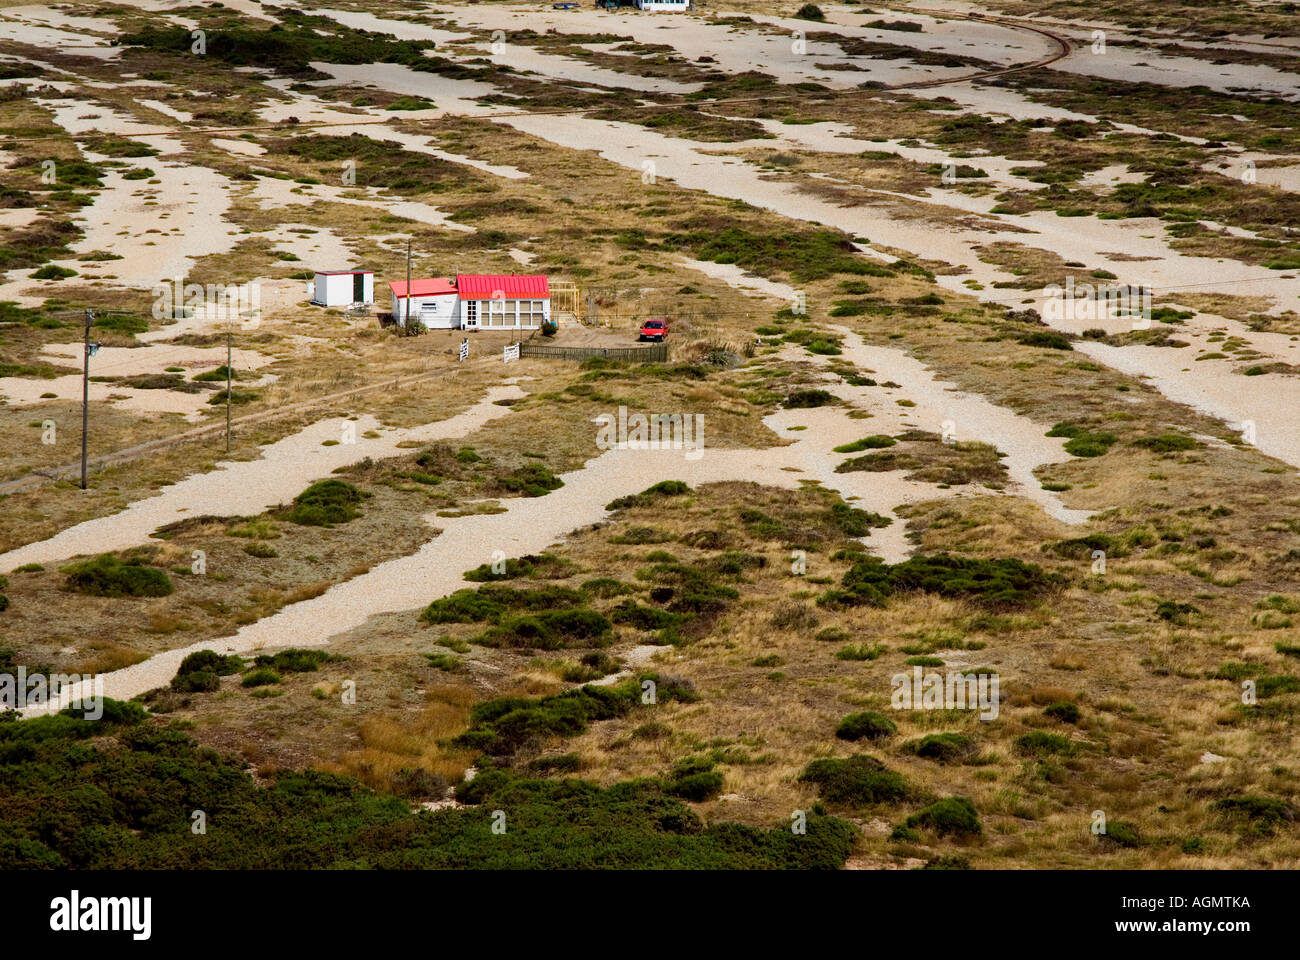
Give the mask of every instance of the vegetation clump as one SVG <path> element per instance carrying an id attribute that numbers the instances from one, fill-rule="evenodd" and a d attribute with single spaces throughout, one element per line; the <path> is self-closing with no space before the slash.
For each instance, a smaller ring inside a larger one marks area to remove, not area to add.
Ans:
<path id="1" fill-rule="evenodd" d="M 902 775 L 888 769 L 876 758 L 866 755 L 858 755 L 847 759 L 821 758 L 812 761 L 799 777 L 799 781 L 817 784 L 821 797 L 828 802 L 853 806 L 880 803 L 894 803 L 908 798 L 912 792 Z"/>
<path id="2" fill-rule="evenodd" d="M 964 734 L 945 732 L 944 733 L 928 734 L 916 740 L 910 741 L 902 745 L 902 749 L 919 757 L 930 759 L 940 763 L 958 762 L 975 754 L 975 744 L 972 738 Z"/>
<path id="3" fill-rule="evenodd" d="M 982 829 L 974 803 L 968 797 L 952 796 L 938 800 L 907 818 L 906 823 L 908 827 L 921 827 L 931 830 L 940 837 L 949 835 L 970 836 L 980 834 Z"/>
<path id="4" fill-rule="evenodd" d="M 969 600 L 994 608 L 1025 606 L 1038 597 L 1049 585 L 1049 578 L 1038 566 L 1013 558 L 988 559 L 955 557 L 942 554 L 931 556 L 916 556 L 897 564 L 886 564 L 877 557 L 868 557 L 854 564 L 843 576 L 840 589 L 828 591 L 817 601 L 824 606 L 884 606 L 890 594 L 906 591 L 920 591 Z"/>
<path id="5" fill-rule="evenodd" d="M 658 482 L 640 493 L 621 497 L 607 504 L 606 509 L 611 511 L 652 505 L 658 498 L 682 496 L 690 493 L 691 489 L 685 482 L 673 480 L 667 480 Z"/>
<path id="6" fill-rule="evenodd" d="M 244 666 L 243 658 L 233 655 L 221 655 L 209 650 L 201 650 L 186 656 L 170 684 L 172 690 L 179 692 L 210 692 L 219 688 L 220 677 L 240 672 Z"/>
<path id="7" fill-rule="evenodd" d="M 898 728 L 893 722 L 879 713 L 867 711 L 848 715 L 842 719 L 836 730 L 836 738 L 852 741 L 883 739 L 894 734 Z"/>
<path id="8" fill-rule="evenodd" d="M 339 479 L 332 478 L 313 483 L 294 499 L 292 507 L 284 514 L 284 520 L 301 525 L 331 527 L 339 523 L 345 523 L 361 515 L 358 506 L 367 495 L 352 485 Z"/>
<path id="9" fill-rule="evenodd" d="M 66 575 L 65 588 L 83 594 L 105 597 L 158 597 L 170 595 L 174 589 L 171 580 L 163 571 L 145 565 L 141 559 L 134 558 L 123 561 L 111 554 L 103 554 L 95 558 L 70 564 L 60 569 Z"/>

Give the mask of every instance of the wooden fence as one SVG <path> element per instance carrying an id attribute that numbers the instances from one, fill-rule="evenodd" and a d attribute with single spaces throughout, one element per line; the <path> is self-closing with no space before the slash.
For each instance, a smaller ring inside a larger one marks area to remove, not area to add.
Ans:
<path id="1" fill-rule="evenodd" d="M 520 346 L 520 354 L 521 358 L 558 359 L 580 361 L 593 357 L 600 357 L 611 360 L 625 362 L 666 362 L 668 358 L 668 344 L 662 343 L 631 347 L 569 347 L 523 341 Z"/>

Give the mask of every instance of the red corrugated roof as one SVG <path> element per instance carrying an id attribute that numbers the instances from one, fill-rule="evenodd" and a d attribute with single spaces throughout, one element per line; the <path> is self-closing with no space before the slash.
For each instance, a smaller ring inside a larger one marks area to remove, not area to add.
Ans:
<path id="1" fill-rule="evenodd" d="M 483 300 L 504 298 L 509 299 L 549 299 L 548 279 L 546 275 L 457 275 L 456 286 L 461 299 Z"/>
<path id="2" fill-rule="evenodd" d="M 412 295 L 417 297 L 432 296 L 457 293 L 457 286 L 451 281 L 445 278 L 427 278 L 414 280 L 411 283 Z M 394 296 L 399 299 L 407 296 L 406 289 L 407 285 L 405 281 L 388 283 Z"/>

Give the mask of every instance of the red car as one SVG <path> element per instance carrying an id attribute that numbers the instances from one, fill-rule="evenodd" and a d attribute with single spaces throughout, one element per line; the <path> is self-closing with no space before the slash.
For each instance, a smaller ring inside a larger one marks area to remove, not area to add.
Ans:
<path id="1" fill-rule="evenodd" d="M 663 341 L 668 331 L 668 318 L 649 318 L 641 327 L 639 333 L 639 340 L 654 340 Z"/>

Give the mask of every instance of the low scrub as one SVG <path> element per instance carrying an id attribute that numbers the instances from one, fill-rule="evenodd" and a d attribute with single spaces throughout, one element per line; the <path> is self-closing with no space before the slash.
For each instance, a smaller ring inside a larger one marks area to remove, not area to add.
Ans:
<path id="1" fill-rule="evenodd" d="M 829 803 L 855 806 L 869 804 L 898 802 L 907 799 L 913 793 L 902 775 L 888 769 L 876 758 L 864 754 L 845 759 L 823 758 L 812 761 L 798 778 L 800 782 L 815 783 L 818 787 L 820 796 Z"/>
<path id="2" fill-rule="evenodd" d="M 906 825 L 910 828 L 918 827 L 930 830 L 940 837 L 949 835 L 972 836 L 980 834 L 982 830 L 977 811 L 972 801 L 965 797 L 954 796 L 940 799 L 907 818 Z"/>
<path id="3" fill-rule="evenodd" d="M 345 523 L 361 515 L 358 506 L 367 495 L 345 481 L 331 478 L 314 483 L 295 498 L 292 507 L 283 515 L 286 520 L 301 525 L 330 527 L 339 523 Z"/>
<path id="4" fill-rule="evenodd" d="M 949 732 L 928 734 L 918 739 L 910 741 L 902 745 L 902 750 L 920 757 L 943 763 L 959 762 L 973 756 L 976 751 L 974 740 L 967 735 Z"/>
<path id="5" fill-rule="evenodd" d="M 916 556 L 897 564 L 887 564 L 873 556 L 856 563 L 843 576 L 840 589 L 828 591 L 817 601 L 824 606 L 884 606 L 889 596 L 898 592 L 919 591 L 968 600 L 994 608 L 1022 607 L 1032 602 L 1045 591 L 1051 580 L 1038 566 L 1012 558 L 990 559 L 957 557 L 941 554 L 932 556 Z"/>
<path id="6" fill-rule="evenodd" d="M 842 719 L 836 730 L 836 738 L 852 741 L 884 739 L 896 733 L 897 727 L 892 721 L 878 713 L 869 711 L 850 714 Z"/>
<path id="7" fill-rule="evenodd" d="M 163 571 L 145 565 L 139 559 L 121 560 L 111 554 L 103 554 L 93 559 L 74 563 L 60 569 L 66 575 L 65 589 L 84 594 L 105 597 L 158 597 L 170 595 L 174 589 L 171 580 Z"/>

